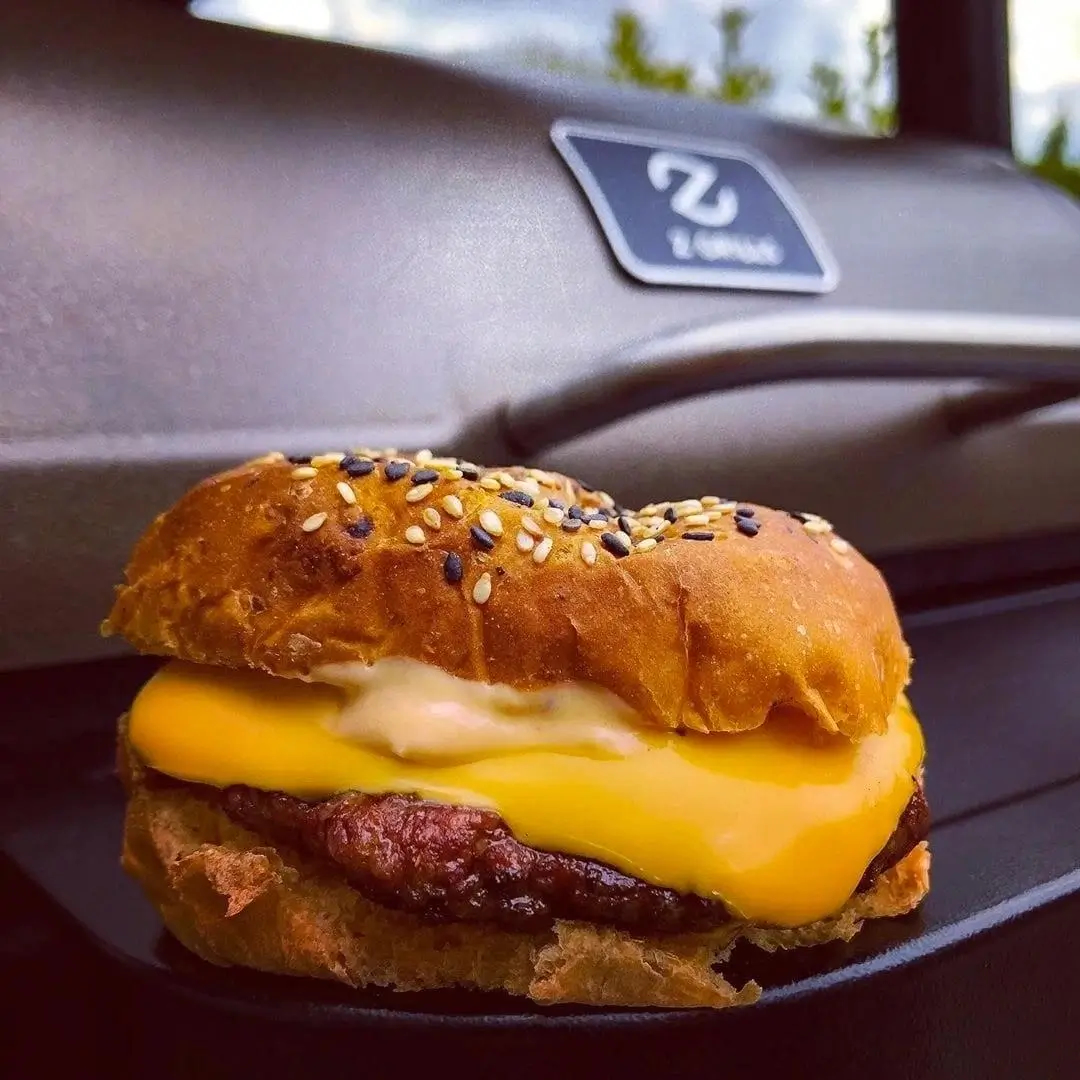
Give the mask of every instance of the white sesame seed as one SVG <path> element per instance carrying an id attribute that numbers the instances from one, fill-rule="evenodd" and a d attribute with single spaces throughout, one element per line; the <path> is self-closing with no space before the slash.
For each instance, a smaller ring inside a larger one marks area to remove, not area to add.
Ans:
<path id="1" fill-rule="evenodd" d="M 656 533 L 661 534 L 669 530 L 673 527 L 673 523 L 666 519 L 661 519 L 659 524 L 655 525 Z"/>
<path id="2" fill-rule="evenodd" d="M 549 506 L 543 510 L 542 516 L 545 522 L 554 525 L 560 525 L 565 515 L 565 510 Z"/>
<path id="3" fill-rule="evenodd" d="M 339 463 L 345 458 L 345 453 L 335 452 L 317 455 L 312 458 L 311 465 L 317 468 L 326 465 Z"/>
<path id="4" fill-rule="evenodd" d="M 708 517 L 710 521 L 715 521 L 731 513 L 738 505 L 734 502 L 730 502 L 720 504 L 708 512 Z"/>
<path id="5" fill-rule="evenodd" d="M 657 512 L 657 506 L 654 504 L 649 504 L 641 509 L 639 512 L 639 516 L 644 517 L 648 517 L 655 516 Z"/>
<path id="6" fill-rule="evenodd" d="M 615 537 L 628 549 L 631 545 L 631 537 L 624 532 L 620 530 L 615 532 Z"/>
<path id="7" fill-rule="evenodd" d="M 581 545 L 580 553 L 583 560 L 587 565 L 594 565 L 598 555 L 596 547 L 590 541 L 586 541 Z"/>
<path id="8" fill-rule="evenodd" d="M 839 554 L 844 554 L 850 551 L 851 546 L 849 542 L 839 537 L 834 537 L 830 542 L 832 548 Z"/>
<path id="9" fill-rule="evenodd" d="M 683 524 L 687 526 L 702 526 L 708 524 L 709 520 L 709 515 L 704 513 L 697 513 L 689 515 L 682 519 Z"/>
<path id="10" fill-rule="evenodd" d="M 499 537 L 503 535 L 504 530 L 502 522 L 498 514 L 492 510 L 488 509 L 481 512 L 479 519 L 481 527 L 485 529 L 491 536 Z"/>
<path id="11" fill-rule="evenodd" d="M 541 497 L 536 499 L 534 504 L 536 509 L 541 510 L 547 509 L 550 505 L 550 501 L 548 497 Z"/>
<path id="12" fill-rule="evenodd" d="M 516 545 L 519 551 L 526 553 L 532 550 L 535 545 L 535 539 L 527 531 L 521 530 L 517 533 L 516 540 Z"/>
<path id="13" fill-rule="evenodd" d="M 681 518 L 687 515 L 700 513 L 703 508 L 701 502 L 696 500 L 685 500 L 675 505 L 676 514 Z"/>
<path id="14" fill-rule="evenodd" d="M 720 497 L 710 496 L 705 496 L 700 499 L 701 506 L 706 509 L 711 509 L 717 507 L 721 502 Z"/>
<path id="15" fill-rule="evenodd" d="M 446 513 L 453 518 L 460 519 L 464 514 L 464 509 L 460 498 L 455 495 L 451 494 L 446 496 L 442 499 L 442 506 Z"/>
<path id="16" fill-rule="evenodd" d="M 408 503 L 415 503 L 421 501 L 433 492 L 433 484 L 429 483 L 424 483 L 415 486 L 406 492 L 405 498 Z"/>
<path id="17" fill-rule="evenodd" d="M 549 536 L 541 541 L 535 548 L 532 554 L 534 562 L 538 564 L 544 563 L 550 554 L 553 547 L 553 541 Z"/>
<path id="18" fill-rule="evenodd" d="M 487 602 L 491 595 L 492 589 L 492 581 L 489 573 L 485 572 L 479 578 L 473 588 L 472 593 L 473 600 L 478 604 L 482 605 Z"/>
<path id="19" fill-rule="evenodd" d="M 540 491 L 540 485 L 536 480 L 530 477 L 523 480 L 519 481 L 517 485 L 518 489 L 523 491 L 533 496 L 537 496 Z"/>
<path id="20" fill-rule="evenodd" d="M 820 518 L 814 518 L 803 522 L 804 528 L 808 533 L 815 534 L 823 534 L 832 531 L 832 525 L 827 521 Z"/>
<path id="21" fill-rule="evenodd" d="M 636 551 L 641 552 L 646 552 L 653 549 L 657 546 L 657 542 L 655 538 L 647 538 L 640 541 L 636 546 Z"/>
<path id="22" fill-rule="evenodd" d="M 301 527 L 304 532 L 313 532 L 320 528 L 325 522 L 328 516 L 327 512 L 319 512 L 310 516 L 302 523 Z"/>
<path id="23" fill-rule="evenodd" d="M 501 471 L 495 475 L 502 486 L 509 489 L 513 489 L 516 487 L 517 481 L 515 477 L 506 471 Z"/>
<path id="24" fill-rule="evenodd" d="M 608 493 L 600 491 L 595 493 L 601 504 L 607 509 L 614 509 L 615 505 L 615 501 Z"/>
<path id="25" fill-rule="evenodd" d="M 290 475 L 294 479 L 309 479 L 317 476 L 318 472 L 316 468 L 309 466 L 301 466 L 293 469 Z"/>
<path id="26" fill-rule="evenodd" d="M 433 507 L 428 507 L 423 510 L 422 517 L 424 521 L 431 529 L 436 530 L 441 529 L 441 517 L 438 511 Z"/>
<path id="27" fill-rule="evenodd" d="M 496 478 L 486 476 L 480 479 L 479 484 L 483 489 L 491 491 L 498 491 L 501 486 Z"/>
<path id="28" fill-rule="evenodd" d="M 277 463 L 285 459 L 285 455 L 278 451 L 273 451 L 252 460 L 247 464 L 252 465 L 265 465 Z"/>
<path id="29" fill-rule="evenodd" d="M 343 481 L 339 481 L 336 485 L 336 488 L 344 502 L 349 505 L 355 505 L 357 500 L 355 493 L 349 484 Z"/>
<path id="30" fill-rule="evenodd" d="M 523 529 L 537 537 L 543 537 L 544 533 L 540 524 L 531 517 L 527 515 L 522 518 L 521 524 Z"/>
<path id="31" fill-rule="evenodd" d="M 430 449 L 420 449 L 415 455 L 414 461 L 418 465 L 427 465 L 432 461 L 433 453 Z"/>
<path id="32" fill-rule="evenodd" d="M 426 541 L 426 535 L 422 527 L 414 525 L 406 529 L 405 534 L 405 539 L 410 543 L 416 545 L 423 545 Z"/>
<path id="33" fill-rule="evenodd" d="M 588 521 L 589 528 L 590 528 L 596 531 L 607 531 L 610 523 L 606 520 L 596 519 Z"/>
<path id="34" fill-rule="evenodd" d="M 450 480 L 460 480 L 463 476 L 463 472 L 457 468 L 449 468 L 446 473 L 446 478 Z"/>
<path id="35" fill-rule="evenodd" d="M 430 467 L 438 469 L 456 469 L 458 465 L 457 459 L 450 457 L 432 457 L 427 463 Z"/>

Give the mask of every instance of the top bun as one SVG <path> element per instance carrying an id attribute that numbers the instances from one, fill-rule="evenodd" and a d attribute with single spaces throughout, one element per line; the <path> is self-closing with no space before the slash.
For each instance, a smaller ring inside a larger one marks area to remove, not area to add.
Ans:
<path id="1" fill-rule="evenodd" d="M 881 731 L 909 675 L 909 656 L 889 593 L 879 573 L 821 518 L 707 498 L 626 511 L 572 479 L 534 469 L 482 469 L 422 452 L 411 457 L 362 451 L 300 459 L 273 454 L 206 480 L 157 518 L 137 545 L 103 632 L 121 634 L 141 651 L 215 665 L 256 668 L 278 676 L 299 677 L 326 663 L 405 657 L 439 666 L 453 675 L 530 690 L 574 679 L 609 689 L 638 711 L 643 723 L 666 729 L 732 733 L 757 728 L 778 706 L 799 709 L 825 731 L 855 738 Z"/>

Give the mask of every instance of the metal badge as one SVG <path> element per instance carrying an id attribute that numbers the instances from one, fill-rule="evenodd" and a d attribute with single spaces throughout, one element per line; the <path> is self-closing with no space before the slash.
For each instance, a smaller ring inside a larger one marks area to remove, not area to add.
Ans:
<path id="1" fill-rule="evenodd" d="M 838 268 L 805 209 L 774 167 L 753 151 L 724 143 L 562 119 L 552 124 L 551 139 L 584 190 L 618 262 L 634 279 L 653 284 L 814 293 L 832 292 L 839 280 Z"/>

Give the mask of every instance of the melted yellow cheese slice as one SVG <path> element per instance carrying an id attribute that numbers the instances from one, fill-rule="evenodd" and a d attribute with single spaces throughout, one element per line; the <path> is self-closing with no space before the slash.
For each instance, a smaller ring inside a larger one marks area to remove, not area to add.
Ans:
<path id="1" fill-rule="evenodd" d="M 686 735 L 638 729 L 634 752 L 606 757 L 575 746 L 475 752 L 469 760 L 435 763 L 405 759 L 342 734 L 339 721 L 349 701 L 343 688 L 175 662 L 164 666 L 140 692 L 130 713 L 129 738 L 141 758 L 154 768 L 180 779 L 223 787 L 236 783 L 315 799 L 344 791 L 411 793 L 438 802 L 486 807 L 498 812 L 521 842 L 538 848 L 597 859 L 649 883 L 718 900 L 746 919 L 793 927 L 834 913 L 849 899 L 869 863 L 889 839 L 913 791 L 924 750 L 921 730 L 905 700 L 900 699 L 885 732 L 856 742 L 817 734 L 802 717 L 778 717 L 756 731 L 734 735 Z"/>

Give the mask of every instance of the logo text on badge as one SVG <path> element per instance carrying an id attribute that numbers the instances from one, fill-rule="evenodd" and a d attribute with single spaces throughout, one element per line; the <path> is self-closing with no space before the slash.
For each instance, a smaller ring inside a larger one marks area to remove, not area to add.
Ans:
<path id="1" fill-rule="evenodd" d="M 834 289 L 839 278 L 836 265 L 804 208 L 774 168 L 756 154 L 742 147 L 560 119 L 552 127 L 552 140 L 584 190 L 617 260 L 630 275 L 647 283 L 823 293 Z"/>

